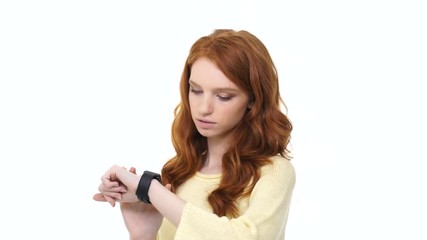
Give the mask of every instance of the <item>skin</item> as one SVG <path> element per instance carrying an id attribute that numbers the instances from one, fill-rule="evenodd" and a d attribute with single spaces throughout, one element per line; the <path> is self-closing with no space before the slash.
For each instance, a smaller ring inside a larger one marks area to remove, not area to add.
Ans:
<path id="1" fill-rule="evenodd" d="M 163 219 L 163 215 L 156 209 L 155 205 L 147 204 L 138 201 L 136 197 L 135 193 L 140 177 L 136 174 L 136 170 L 132 167 L 128 172 L 126 168 L 114 165 L 101 177 L 101 183 L 98 188 L 100 192 L 93 196 L 94 200 L 102 202 L 109 202 L 114 207 L 116 202 L 120 202 L 120 206 L 125 225 L 130 235 L 130 240 L 155 240 L 158 229 L 159 229 Z M 170 189 L 170 185 L 163 186 L 157 181 L 153 179 L 149 193 L 150 199 L 153 203 L 155 197 L 151 198 L 151 189 L 155 186 L 162 191 L 167 191 L 171 194 Z"/>
<path id="2" fill-rule="evenodd" d="M 200 134 L 207 138 L 208 146 L 208 153 L 203 166 L 199 171 L 205 174 L 216 174 L 221 172 L 222 155 L 224 154 L 231 130 L 241 121 L 246 111 L 250 106 L 248 95 L 231 82 L 215 64 L 206 58 L 200 58 L 193 64 L 189 81 L 190 85 L 189 98 L 192 118 Z M 148 194 L 152 205 L 142 203 L 137 200 L 135 193 L 140 178 L 133 167 L 129 170 L 119 166 L 112 166 L 101 178 L 101 183 L 98 188 L 99 192 L 92 197 L 95 201 L 108 202 L 114 207 L 116 202 L 120 202 L 122 214 L 131 239 L 154 239 L 161 224 L 163 217 L 167 218 L 174 225 L 178 227 L 186 202 L 170 191 L 170 186 L 164 186 L 156 180 L 152 181 Z"/>
<path id="3" fill-rule="evenodd" d="M 206 174 L 213 174 L 221 172 L 221 166 L 222 156 L 226 149 L 226 144 L 228 141 L 230 130 L 234 128 L 242 119 L 248 107 L 249 99 L 248 95 L 239 89 L 234 83 L 230 81 L 216 65 L 206 58 L 200 58 L 193 64 L 189 81 L 190 85 L 190 90 L 189 99 L 192 118 L 200 134 L 208 138 L 208 153 L 207 158 L 203 167 L 200 171 Z"/>

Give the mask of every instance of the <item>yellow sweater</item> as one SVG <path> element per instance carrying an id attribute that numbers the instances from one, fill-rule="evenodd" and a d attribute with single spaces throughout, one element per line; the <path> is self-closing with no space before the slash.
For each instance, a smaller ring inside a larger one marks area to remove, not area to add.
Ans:
<path id="1" fill-rule="evenodd" d="M 293 167 L 289 161 L 279 156 L 272 158 L 272 163 L 262 167 L 260 179 L 249 196 L 238 201 L 239 212 L 239 216 L 235 218 L 219 217 L 212 213 L 212 209 L 207 201 L 207 197 L 211 191 L 217 187 L 221 179 L 221 175 L 208 175 L 197 173 L 178 188 L 176 194 L 187 202 L 184 208 L 178 229 L 174 226 L 165 218 L 159 230 L 157 240 L 283 240 L 285 237 L 285 231 L 291 198 L 295 183 L 295 172 Z"/>

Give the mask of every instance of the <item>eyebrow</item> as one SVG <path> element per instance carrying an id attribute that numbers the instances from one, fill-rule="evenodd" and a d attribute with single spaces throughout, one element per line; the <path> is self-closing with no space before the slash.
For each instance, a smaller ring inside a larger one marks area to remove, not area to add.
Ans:
<path id="1" fill-rule="evenodd" d="M 217 91 L 224 91 L 239 92 L 239 90 L 235 88 L 231 88 L 225 87 L 227 88 L 215 88 L 212 90 Z M 189 80 L 189 84 L 192 85 L 197 86 L 195 87 L 200 87 L 200 85 L 199 85 L 195 82 L 191 80 Z"/>

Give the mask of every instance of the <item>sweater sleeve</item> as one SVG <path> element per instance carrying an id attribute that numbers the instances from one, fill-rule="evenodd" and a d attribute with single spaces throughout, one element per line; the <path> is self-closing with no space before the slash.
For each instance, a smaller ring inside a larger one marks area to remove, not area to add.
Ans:
<path id="1" fill-rule="evenodd" d="M 273 159 L 273 164 L 266 165 L 261 170 L 261 176 L 251 193 L 247 210 L 239 217 L 230 219 L 226 217 L 220 217 L 210 212 L 199 208 L 192 204 L 187 202 L 184 208 L 180 223 L 176 230 L 175 240 L 217 240 L 221 239 L 238 240 L 270 240 L 283 239 L 288 215 L 291 198 L 295 182 L 295 172 L 293 167 L 289 161 L 278 157 Z"/>

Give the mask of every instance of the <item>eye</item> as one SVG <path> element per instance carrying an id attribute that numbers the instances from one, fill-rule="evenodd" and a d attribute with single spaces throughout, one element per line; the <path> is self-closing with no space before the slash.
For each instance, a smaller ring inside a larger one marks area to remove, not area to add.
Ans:
<path id="1" fill-rule="evenodd" d="M 228 101 L 233 98 L 231 97 L 233 96 L 227 96 L 217 95 L 218 98 L 222 101 Z"/>
<path id="2" fill-rule="evenodd" d="M 203 93 L 203 91 L 194 89 L 193 87 L 190 87 L 190 92 L 194 93 L 196 95 Z"/>

